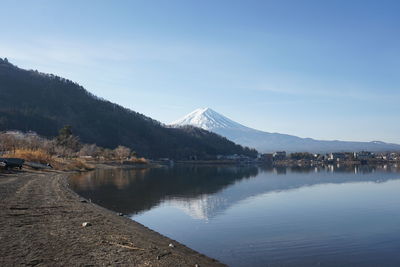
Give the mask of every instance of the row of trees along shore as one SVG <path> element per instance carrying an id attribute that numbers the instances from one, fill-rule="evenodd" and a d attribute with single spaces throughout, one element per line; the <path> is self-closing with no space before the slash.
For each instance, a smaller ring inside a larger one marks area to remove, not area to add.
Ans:
<path id="1" fill-rule="evenodd" d="M 45 138 L 33 133 L 12 132 L 12 131 L 0 133 L 0 157 L 15 157 L 22 158 L 28 161 L 32 161 L 45 164 L 51 163 L 57 166 L 63 161 L 68 162 L 79 161 L 83 164 L 89 159 L 112 161 L 120 161 L 129 160 L 136 163 L 148 163 L 144 158 L 137 158 L 136 153 L 127 147 L 119 146 L 114 149 L 103 148 L 93 144 L 85 144 L 81 143 L 78 137 L 73 134 L 71 126 L 64 126 L 59 132 L 58 136 L 52 139 Z"/>

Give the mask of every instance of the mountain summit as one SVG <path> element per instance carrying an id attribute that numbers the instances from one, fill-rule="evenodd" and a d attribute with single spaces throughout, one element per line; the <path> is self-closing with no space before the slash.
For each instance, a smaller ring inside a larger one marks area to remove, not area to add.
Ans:
<path id="1" fill-rule="evenodd" d="M 171 123 L 171 125 L 180 126 L 186 125 L 190 125 L 198 127 L 207 130 L 212 131 L 219 128 L 240 129 L 250 129 L 218 113 L 210 108 L 199 108 L 180 119 Z"/>
<path id="2" fill-rule="evenodd" d="M 261 152 L 272 152 L 282 150 L 289 152 L 302 152 L 321 153 L 347 151 L 359 151 L 363 150 L 374 151 L 389 151 L 400 150 L 400 145 L 381 142 L 379 141 L 365 142 L 333 141 L 317 140 L 310 138 L 301 138 L 296 136 L 278 133 L 271 133 L 258 130 L 247 127 L 234 121 L 215 111 L 210 108 L 199 108 L 188 114 L 182 118 L 171 123 L 171 126 L 178 127 L 189 125 L 198 127 L 221 135 L 239 144 L 256 149 Z"/>

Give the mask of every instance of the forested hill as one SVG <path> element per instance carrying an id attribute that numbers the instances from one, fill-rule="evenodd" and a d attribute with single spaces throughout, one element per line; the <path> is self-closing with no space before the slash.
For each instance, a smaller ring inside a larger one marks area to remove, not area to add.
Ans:
<path id="1" fill-rule="evenodd" d="M 87 143 L 94 143 L 100 146 L 112 148 L 121 145 L 130 147 L 140 155 L 153 158 L 166 157 L 178 159 L 184 159 L 193 156 L 200 158 L 211 158 L 217 155 L 240 154 L 255 156 L 257 151 L 241 147 L 223 137 L 201 129 L 192 127 L 184 127 L 179 129 L 166 127 L 157 121 L 121 106 L 99 98 L 90 93 L 78 84 L 60 77 L 31 70 L 23 70 L 0 58 L 0 131 L 9 130 L 34 131 L 41 135 L 48 137 L 53 137 L 57 135 L 59 129 L 66 125 L 71 125 L 75 134 L 79 136 L 81 141 Z"/>

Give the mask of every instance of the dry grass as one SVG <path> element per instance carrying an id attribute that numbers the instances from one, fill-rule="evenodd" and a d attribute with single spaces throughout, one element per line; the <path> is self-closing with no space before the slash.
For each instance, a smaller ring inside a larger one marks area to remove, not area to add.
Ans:
<path id="1" fill-rule="evenodd" d="M 36 150 L 22 149 L 18 149 L 11 153 L 1 156 L 4 157 L 21 158 L 27 161 L 35 162 L 45 164 L 49 163 L 55 170 L 71 171 L 73 170 L 82 171 L 93 170 L 94 166 L 89 164 L 83 160 L 74 158 L 70 159 L 60 158 L 55 157 L 40 149 Z"/>
<path id="2" fill-rule="evenodd" d="M 69 169 L 67 170 L 73 170 L 84 171 L 93 170 L 95 167 L 92 165 L 88 163 L 83 160 L 77 159 L 71 159 L 73 160 L 69 160 L 69 162 L 66 167 Z"/>
<path id="3" fill-rule="evenodd" d="M 50 164 L 55 170 L 70 171 L 84 171 L 93 170 L 95 167 L 89 163 L 84 159 L 80 158 L 61 158 L 53 156 L 48 153 L 44 150 L 40 149 L 35 150 L 29 149 L 17 149 L 12 153 L 1 156 L 4 157 L 21 158 L 27 161 L 39 163 L 44 164 Z M 132 158 L 127 161 L 136 164 L 148 164 L 148 160 L 144 158 Z"/>
<path id="4" fill-rule="evenodd" d="M 53 161 L 52 165 L 54 169 L 58 170 L 69 171 L 84 171 L 93 170 L 94 166 L 88 163 L 81 159 L 71 158 L 73 159 L 67 158 L 69 159 L 61 158 L 54 158 Z"/>
<path id="5" fill-rule="evenodd" d="M 12 153 L 4 155 L 3 157 L 7 157 L 20 158 L 24 159 L 25 161 L 29 161 L 36 162 L 44 164 L 50 163 L 51 165 L 52 160 L 52 156 L 43 150 L 39 149 L 38 150 L 22 149 L 17 149 Z"/>
<path id="6" fill-rule="evenodd" d="M 149 162 L 144 158 L 131 158 L 131 162 L 132 161 L 135 163 L 142 164 L 146 164 Z"/>

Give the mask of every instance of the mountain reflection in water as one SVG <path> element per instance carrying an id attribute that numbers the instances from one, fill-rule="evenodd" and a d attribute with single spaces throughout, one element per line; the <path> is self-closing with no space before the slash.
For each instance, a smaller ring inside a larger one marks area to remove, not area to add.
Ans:
<path id="1" fill-rule="evenodd" d="M 98 170 L 88 173 L 71 177 L 70 182 L 73 189 L 83 196 L 107 208 L 120 211 L 127 214 L 135 214 L 150 209 L 158 204 L 165 199 L 179 198 L 188 199 L 195 198 L 207 194 L 213 194 L 230 185 L 239 180 L 254 177 L 258 174 L 258 168 L 254 167 L 209 167 L 184 166 L 176 168 L 126 169 L 114 169 Z"/>
<path id="2" fill-rule="evenodd" d="M 373 166 L 343 166 L 299 167 L 287 168 L 283 167 L 231 166 L 200 166 L 179 165 L 172 167 L 141 169 L 119 169 L 99 170 L 71 177 L 70 183 L 74 190 L 83 196 L 104 207 L 127 214 L 133 219 L 151 228 L 200 252 L 233 266 L 400 266 L 400 255 L 398 251 L 400 244 L 400 178 L 399 167 L 395 165 Z"/>
<path id="3" fill-rule="evenodd" d="M 389 173 L 399 171 L 398 165 L 370 166 L 366 165 L 356 166 L 331 165 L 327 166 L 311 167 L 233 166 L 204 166 L 182 165 L 181 166 L 143 169 L 100 169 L 92 172 L 71 176 L 70 183 L 73 189 L 81 195 L 106 208 L 132 215 L 151 209 L 166 200 L 173 201 L 195 217 L 200 218 L 209 218 L 238 201 L 260 194 L 276 191 L 292 190 L 298 188 L 326 183 L 344 183 L 361 181 L 382 182 L 394 177 L 367 175 L 377 172 Z M 247 187 L 242 187 L 238 190 L 227 190 L 228 192 L 217 193 L 244 179 L 250 179 L 261 175 L 262 179 L 248 182 Z"/>

